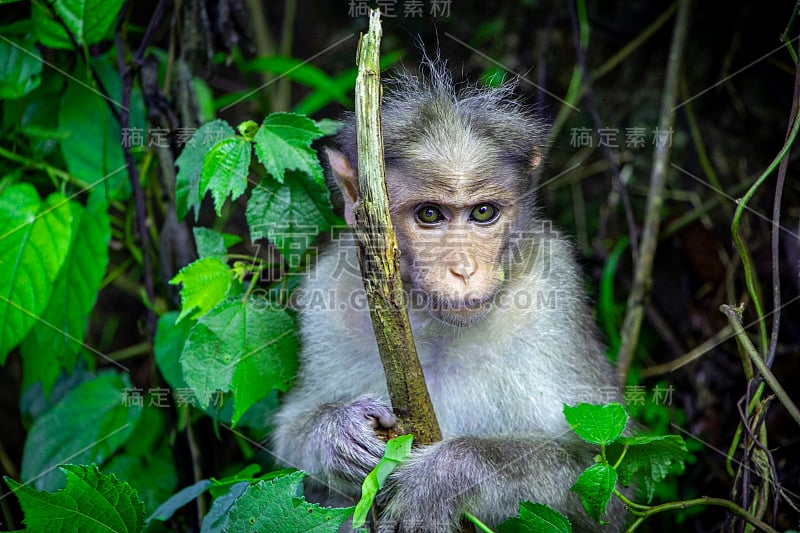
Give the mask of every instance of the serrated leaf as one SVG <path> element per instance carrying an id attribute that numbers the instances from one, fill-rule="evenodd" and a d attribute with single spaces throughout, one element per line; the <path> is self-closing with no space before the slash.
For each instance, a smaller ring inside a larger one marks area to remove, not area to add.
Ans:
<path id="1" fill-rule="evenodd" d="M 35 487 L 46 490 L 58 488 L 62 480 L 55 470 L 55 466 L 70 461 L 87 464 L 94 463 L 101 464 L 115 452 L 128 438 L 141 414 L 141 407 L 127 406 L 126 389 L 132 389 L 128 378 L 112 372 L 97 374 L 95 379 L 80 384 L 52 409 L 34 421 L 25 441 L 21 474 L 23 480 L 31 480 Z"/>
<path id="2" fill-rule="evenodd" d="M 26 336 L 46 307 L 51 295 L 54 281 L 66 258 L 70 243 L 73 211 L 67 199 L 59 193 L 54 193 L 41 203 L 38 194 L 31 184 L 18 184 L 8 188 L 0 194 L 0 366 L 4 363 L 7 353 Z"/>
<path id="3" fill-rule="evenodd" d="M 176 212 L 179 219 L 183 219 L 190 208 L 194 208 L 195 216 L 199 215 L 199 210 L 203 195 L 200 191 L 200 184 L 204 158 L 209 150 L 219 142 L 225 139 L 234 138 L 236 134 L 233 128 L 223 120 L 215 120 L 201 126 L 184 147 L 176 162 L 178 169 L 176 180 Z"/>
<path id="4" fill-rule="evenodd" d="M 224 301 L 202 317 L 192 329 L 181 356 L 184 377 L 188 385 L 194 388 L 201 405 L 207 406 L 213 393 L 218 390 L 233 391 L 234 402 L 233 425 L 247 409 L 274 389 L 286 391 L 297 367 L 296 355 L 297 349 L 294 323 L 284 310 L 271 307 L 268 303 L 252 296 L 246 303 L 239 299 Z"/>
<path id="5" fill-rule="evenodd" d="M 642 491 L 648 502 L 652 500 L 656 485 L 672 472 L 681 473 L 684 467 L 684 462 L 688 456 L 688 452 L 685 441 L 678 435 L 667 435 L 665 436 L 649 436 L 623 437 L 608 450 L 609 462 L 615 462 L 620 455 L 625 446 L 629 446 L 617 470 L 621 484 L 628 487 L 636 477 L 638 488 Z"/>
<path id="6" fill-rule="evenodd" d="M 18 99 L 33 90 L 41 84 L 42 62 L 41 55 L 32 40 L 28 38 L 24 39 L 4 38 L 5 40 L 0 40 L 0 56 L 3 60 L 0 64 L 0 99 Z"/>
<path id="7" fill-rule="evenodd" d="M 233 280 L 233 272 L 226 263 L 215 257 L 207 257 L 193 262 L 185 267 L 171 280 L 170 284 L 182 284 L 180 293 L 181 297 L 181 312 L 177 320 L 178 323 L 185 317 L 198 318 L 204 315 L 225 298 Z"/>
<path id="8" fill-rule="evenodd" d="M 353 508 L 326 508 L 314 503 L 308 503 L 302 495 L 302 472 L 296 472 L 287 476 L 259 482 L 248 487 L 231 508 L 223 531 L 230 533 L 240 533 L 256 531 L 297 531 L 319 533 L 337 533 L 341 524 L 353 513 Z"/>
<path id="9" fill-rule="evenodd" d="M 117 15 L 122 5 L 122 0 L 33 0 L 32 17 L 37 36 L 41 43 L 51 48 L 72 49 L 74 45 L 72 39 L 80 46 L 87 46 L 95 44 L 102 40 L 117 19 Z M 69 31 L 69 36 L 64 28 Z"/>
<path id="10" fill-rule="evenodd" d="M 199 258 L 214 257 L 223 258 L 227 252 L 222 234 L 213 230 L 199 226 L 194 226 L 193 233 Z"/>
<path id="11" fill-rule="evenodd" d="M 222 532 L 228 517 L 228 513 L 237 500 L 251 484 L 247 481 L 243 481 L 233 484 L 228 491 L 215 499 L 209 511 L 203 519 L 200 533 L 213 533 Z"/>
<path id="12" fill-rule="evenodd" d="M 367 476 L 362 484 L 362 496 L 355 508 L 353 520 L 353 527 L 359 527 L 365 523 L 370 509 L 379 491 L 384 485 L 387 478 L 396 468 L 410 456 L 413 439 L 413 435 L 408 434 L 389 440 L 386 444 L 384 454 L 376 466 Z"/>
<path id="13" fill-rule="evenodd" d="M 200 258 L 209 257 L 224 257 L 227 253 L 227 249 L 232 246 L 241 242 L 241 238 L 235 235 L 224 233 L 220 233 L 210 229 L 199 226 L 194 226 L 193 231 L 198 254 Z"/>
<path id="14" fill-rule="evenodd" d="M 606 512 L 606 507 L 617 481 L 617 473 L 611 465 L 603 464 L 595 464 L 586 469 L 578 478 L 571 489 L 579 495 L 586 511 L 594 520 L 600 523 L 606 523 L 603 518 Z"/>
<path id="15" fill-rule="evenodd" d="M 79 531 L 89 533 L 127 532 L 138 533 L 144 525 L 144 505 L 133 488 L 128 484 L 119 480 L 114 476 L 101 473 L 96 466 L 67 464 L 59 467 L 66 477 L 66 486 L 61 490 L 52 493 L 40 491 L 6 478 L 9 485 L 18 497 L 25 516 L 24 522 L 28 531 L 39 531 L 51 533 L 67 533 Z"/>
<path id="16" fill-rule="evenodd" d="M 179 312 L 172 311 L 164 314 L 158 319 L 153 349 L 156 362 L 159 370 L 166 381 L 173 389 L 182 389 L 187 387 L 180 362 L 180 356 L 194 322 L 187 320 L 178 323 Z"/>
<path id="17" fill-rule="evenodd" d="M 283 185 L 267 177 L 253 190 L 246 209 L 246 218 L 250 230 L 251 242 L 265 237 L 279 250 L 291 268 L 296 268 L 301 262 L 303 255 L 319 233 L 330 228 L 334 219 L 327 189 L 303 174 L 295 172 L 289 172 Z"/>
<path id="18" fill-rule="evenodd" d="M 316 156 L 316 151 L 311 148 L 312 141 L 324 135 L 310 118 L 290 113 L 273 113 L 266 117 L 254 138 L 256 155 L 271 176 L 280 183 L 283 183 L 286 170 L 296 170 L 312 177 L 321 186 L 325 185 L 322 168 Z"/>
<path id="19" fill-rule="evenodd" d="M 81 350 L 91 311 L 94 306 L 108 262 L 108 246 L 110 239 L 110 224 L 107 212 L 107 206 L 100 190 L 95 190 L 91 194 L 89 203 L 85 209 L 74 202 L 69 202 L 68 206 L 72 211 L 72 227 L 68 253 L 54 284 L 49 302 L 41 315 L 42 321 L 36 322 L 21 345 L 21 351 L 26 364 L 23 384 L 25 388 L 33 382 L 42 381 L 45 394 L 49 393 L 61 367 L 71 371 Z M 39 372 L 31 373 L 31 368 L 40 368 Z"/>
<path id="20" fill-rule="evenodd" d="M 628 416 L 623 407 L 617 403 L 611 403 L 604 405 L 596 405 L 581 403 L 573 407 L 564 404 L 563 413 L 575 433 L 584 440 L 593 444 L 606 445 L 617 440 L 624 430 L 627 424 Z"/>
<path id="21" fill-rule="evenodd" d="M 221 210 L 226 198 L 230 195 L 233 202 L 246 191 L 252 146 L 251 142 L 241 137 L 236 137 L 229 139 L 225 139 L 214 145 L 204 158 L 201 174 L 199 193 L 201 197 L 210 189 L 217 215 L 221 216 Z"/>
<path id="22" fill-rule="evenodd" d="M 518 516 L 509 519 L 498 525 L 498 529 L 499 533 L 571 533 L 572 527 L 568 518 L 549 506 L 541 503 L 532 503 L 528 501 L 521 501 Z"/>
<path id="23" fill-rule="evenodd" d="M 147 523 L 153 520 L 164 521 L 169 520 L 177 510 L 195 499 L 207 490 L 213 483 L 207 479 L 203 479 L 190 486 L 183 488 L 163 503 L 147 518 Z"/>

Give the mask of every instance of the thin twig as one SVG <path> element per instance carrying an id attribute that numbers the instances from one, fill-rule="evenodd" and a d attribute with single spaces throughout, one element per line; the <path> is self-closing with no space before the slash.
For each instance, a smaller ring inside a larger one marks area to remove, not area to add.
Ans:
<path id="1" fill-rule="evenodd" d="M 625 383 L 632 361 L 642 322 L 645 300 L 650 291 L 652 283 L 652 269 L 658 237 L 666 177 L 669 165 L 670 143 L 664 142 L 656 142 L 647 203 L 645 221 L 639 251 L 639 260 L 636 265 L 633 287 L 628 299 L 627 311 L 622 330 L 622 340 L 617 360 L 620 382 Z M 688 31 L 691 0 L 680 0 L 670 51 L 659 121 L 659 132 L 670 133 L 673 127 L 675 114 L 673 110 L 677 97 L 679 76 Z"/>
<path id="2" fill-rule="evenodd" d="M 642 369 L 639 374 L 643 378 L 656 376 L 672 372 L 694 361 L 707 353 L 722 342 L 730 337 L 733 330 L 730 326 L 726 326 L 710 338 L 684 355 L 666 363 Z"/>

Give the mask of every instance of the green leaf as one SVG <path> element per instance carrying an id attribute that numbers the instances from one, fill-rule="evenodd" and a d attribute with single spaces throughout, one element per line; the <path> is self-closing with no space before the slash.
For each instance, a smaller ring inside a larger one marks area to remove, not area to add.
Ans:
<path id="1" fill-rule="evenodd" d="M 343 87 L 337 86 L 332 78 L 318 68 L 303 60 L 281 56 L 259 57 L 247 62 L 242 71 L 260 73 L 267 72 L 274 73 L 316 90 L 327 96 L 329 102 L 334 100 L 348 107 L 352 104 Z"/>
<path id="2" fill-rule="evenodd" d="M 122 5 L 122 0 L 33 0 L 32 17 L 38 38 L 41 43 L 51 48 L 71 49 L 75 46 L 72 39 L 80 46 L 87 46 L 95 44 L 103 39 L 117 19 L 117 15 Z M 64 27 L 69 31 L 69 35 L 65 32 Z"/>
<path id="3" fill-rule="evenodd" d="M 166 382 L 174 389 L 188 388 L 183 377 L 183 372 L 180 362 L 180 356 L 194 322 L 190 320 L 178 322 L 179 312 L 172 311 L 159 316 L 154 342 L 154 354 L 157 365 Z"/>
<path id="4" fill-rule="evenodd" d="M 606 507 L 617 481 L 617 473 L 614 468 L 606 464 L 595 464 L 586 469 L 578 478 L 571 489 L 579 495 L 586 511 L 594 520 L 600 523 L 605 523 L 603 517 L 606 511 Z"/>
<path id="5" fill-rule="evenodd" d="M 316 151 L 311 148 L 312 141 L 323 136 L 323 132 L 319 130 L 310 118 L 290 113 L 273 113 L 266 117 L 255 136 L 255 149 L 257 157 L 272 177 L 280 183 L 283 183 L 286 171 L 291 169 L 299 171 L 313 177 L 319 185 L 325 186 L 322 168 L 316 156 Z"/>
<path id="6" fill-rule="evenodd" d="M 302 495 L 302 472 L 296 472 L 287 476 L 259 482 L 247 488 L 231 508 L 223 531 L 233 533 L 256 531 L 272 532 L 283 531 L 296 531 L 320 533 L 337 533 L 341 524 L 353 513 L 353 508 L 326 508 L 316 504 L 308 503 Z"/>
<path id="7" fill-rule="evenodd" d="M 23 339 L 46 307 L 51 295 L 54 281 L 66 258 L 70 243 L 73 211 L 67 199 L 59 193 L 53 193 L 42 204 L 35 189 L 29 184 L 18 184 L 5 189 L 0 196 L 0 366 L 4 363 L 7 353 Z"/>
<path id="8" fill-rule="evenodd" d="M 204 315 L 225 298 L 233 280 L 233 272 L 226 263 L 215 257 L 208 257 L 193 262 L 185 267 L 171 280 L 170 284 L 182 284 L 181 293 L 181 312 L 177 320 L 179 322 L 185 317 L 198 318 Z M 196 307 L 198 311 L 192 312 Z"/>
<path id="9" fill-rule="evenodd" d="M 157 508 L 147 519 L 148 523 L 153 520 L 164 521 L 169 520 L 175 512 L 185 505 L 194 500 L 208 489 L 213 484 L 209 479 L 203 479 L 188 487 L 186 487 L 175 494 Z"/>
<path id="10" fill-rule="evenodd" d="M 322 91 L 313 91 L 295 105 L 294 111 L 299 114 L 312 115 L 330 103 L 330 97 L 328 92 Z M 353 90 L 357 74 L 357 68 L 353 68 L 332 79 L 331 85 L 334 90 L 349 93 Z M 403 50 L 395 50 L 382 55 L 380 59 L 381 70 L 385 69 L 401 60 L 404 55 Z"/>
<path id="11" fill-rule="evenodd" d="M 220 233 L 210 229 L 199 226 L 195 226 L 193 230 L 195 240 L 198 254 L 200 258 L 209 257 L 224 257 L 227 253 L 227 249 L 232 246 L 241 242 L 241 238 L 235 235 L 224 233 Z"/>
<path id="12" fill-rule="evenodd" d="M 183 149 L 176 161 L 178 169 L 176 180 L 176 211 L 179 219 L 183 219 L 191 208 L 193 208 L 197 217 L 203 196 L 200 191 L 200 184 L 204 158 L 209 150 L 220 141 L 235 137 L 235 130 L 223 120 L 215 120 L 201 126 L 195 133 Z"/>
<path id="13" fill-rule="evenodd" d="M 593 444 L 606 445 L 617 440 L 627 425 L 628 416 L 623 407 L 617 403 L 611 403 L 604 405 L 596 405 L 581 403 L 573 407 L 564 404 L 563 413 L 575 433 L 584 440 Z"/>
<path id="14" fill-rule="evenodd" d="M 499 533 L 570 533 L 572 528 L 568 518 L 549 506 L 541 503 L 532 503 L 528 501 L 521 501 L 519 513 L 517 517 L 510 518 L 498 525 L 498 529 Z"/>
<path id="15" fill-rule="evenodd" d="M 113 474 L 133 487 L 143 501 L 148 512 L 153 510 L 173 493 L 177 484 L 177 475 L 174 461 L 169 443 L 169 431 L 166 425 L 165 416 L 166 409 L 145 403 L 142 414 L 123 449 L 114 455 L 102 468 L 102 472 Z"/>
<path id="16" fill-rule="evenodd" d="M 59 144 L 68 170 L 71 174 L 88 183 L 91 188 L 97 187 L 107 193 L 111 200 L 126 200 L 130 194 L 130 185 L 122 149 L 123 138 L 119 123 L 109 108 L 109 102 L 89 84 L 81 84 L 73 80 L 68 80 L 58 112 L 58 129 L 66 134 Z M 93 61 L 94 70 L 99 74 L 104 86 L 111 96 L 113 106 L 120 107 L 116 100 L 121 93 L 119 76 L 107 60 L 98 59 Z M 136 90 L 131 98 L 131 127 L 144 128 L 143 104 L 140 93 Z M 82 67 L 72 73 L 74 78 L 81 80 L 92 79 Z"/>
<path id="17" fill-rule="evenodd" d="M 27 38 L 23 40 L 12 38 L 5 38 L 0 41 L 0 56 L 3 60 L 0 64 L 0 99 L 17 99 L 30 92 L 41 84 L 42 58 L 40 53 L 31 39 Z"/>
<path id="18" fill-rule="evenodd" d="M 214 104 L 214 96 L 213 91 L 205 81 L 198 77 L 194 77 L 192 80 L 192 87 L 197 97 L 197 107 L 200 113 L 201 122 L 206 122 L 214 120 L 216 113 L 216 108 Z"/>
<path id="19" fill-rule="evenodd" d="M 41 316 L 42 320 L 35 324 L 21 345 L 21 350 L 25 363 L 24 388 L 36 381 L 42 381 L 45 394 L 49 394 L 61 367 L 71 371 L 82 348 L 82 342 L 88 326 L 89 315 L 95 303 L 108 262 L 108 246 L 110 239 L 110 222 L 106 211 L 107 205 L 100 191 L 96 190 L 91 193 L 89 204 L 85 209 L 74 202 L 67 203 L 72 212 L 72 237 L 64 264 L 55 280 L 50 299 Z"/>
<path id="20" fill-rule="evenodd" d="M 267 177 L 253 190 L 246 209 L 246 217 L 250 230 L 250 235 L 253 242 L 261 238 L 267 238 L 281 253 L 291 268 L 296 268 L 301 262 L 303 255 L 319 233 L 330 228 L 334 219 L 327 189 L 305 175 L 297 172 L 289 172 L 283 185 Z"/>
<path id="21" fill-rule="evenodd" d="M 315 124 L 320 131 L 322 132 L 324 136 L 331 136 L 336 134 L 345 124 L 341 121 L 326 118 L 316 121 L 315 120 Z"/>
<path id="22" fill-rule="evenodd" d="M 248 120 L 241 123 L 237 126 L 237 130 L 242 137 L 248 141 L 252 143 L 253 138 L 259 127 L 257 123 L 251 120 Z"/>
<path id="23" fill-rule="evenodd" d="M 62 478 L 55 472 L 55 466 L 70 461 L 87 464 L 92 463 L 101 464 L 123 445 L 131 434 L 141 414 L 141 407 L 126 406 L 130 399 L 126 397 L 126 389 L 130 392 L 131 386 L 127 376 L 109 372 L 98 374 L 94 380 L 80 384 L 52 409 L 34 421 L 25 441 L 21 474 L 23 480 L 30 481 L 39 489 L 50 490 L 58 488 Z"/>
<path id="24" fill-rule="evenodd" d="M 413 435 L 407 434 L 388 441 L 383 456 L 376 466 L 367 476 L 362 484 L 362 496 L 356 506 L 353 521 L 353 528 L 359 527 L 365 523 L 370 509 L 378 492 L 384 485 L 387 478 L 396 468 L 410 456 L 413 439 Z"/>
<path id="25" fill-rule="evenodd" d="M 234 409 L 232 420 L 234 425 L 249 407 L 268 394 L 271 389 L 287 390 L 297 366 L 296 356 L 297 348 L 294 323 L 284 310 L 271 307 L 268 302 L 252 296 L 246 303 L 239 299 L 224 301 L 202 317 L 192 329 L 183 351 L 181 359 L 187 384 L 194 388 L 201 405 L 207 406 L 214 391 L 233 391 Z"/>
<path id="26" fill-rule="evenodd" d="M 236 473 L 232 475 L 221 478 L 212 478 L 213 483 L 210 489 L 210 494 L 213 498 L 217 498 L 227 493 L 232 486 L 245 480 L 248 484 L 259 480 L 255 478 L 257 477 L 262 467 L 256 464 L 249 464 Z M 296 469 L 289 469 L 288 472 L 284 469 L 276 471 L 270 472 L 264 475 L 270 478 L 277 477 L 296 471 Z"/>
<path id="27" fill-rule="evenodd" d="M 226 198 L 230 195 L 232 202 L 243 194 L 246 189 L 251 156 L 252 146 L 251 142 L 241 137 L 237 137 L 223 140 L 214 145 L 204 158 L 201 174 L 199 194 L 202 198 L 209 189 L 213 199 L 217 216 L 221 216 L 221 210 Z"/>
<path id="28" fill-rule="evenodd" d="M 689 454 L 684 439 L 674 434 L 664 436 L 649 436 L 623 437 L 608 450 L 609 462 L 615 463 L 625 446 L 628 447 L 624 457 L 617 469 L 621 485 L 629 486 L 635 477 L 638 487 L 644 494 L 648 502 L 652 499 L 657 484 L 665 478 L 669 473 L 682 473 L 684 466 L 684 462 Z"/>
<path id="29" fill-rule="evenodd" d="M 209 511 L 204 518 L 200 533 L 214 533 L 222 531 L 227 521 L 230 510 L 237 500 L 251 484 L 247 481 L 240 481 L 230 486 L 228 491 L 214 499 L 213 503 Z"/>
<path id="30" fill-rule="evenodd" d="M 113 457 L 103 469 L 104 473 L 116 475 L 118 479 L 130 484 L 136 491 L 147 511 L 154 509 L 174 492 L 177 484 L 177 475 L 174 461 L 169 446 L 161 445 L 146 456 L 133 457 L 129 455 L 120 454 Z"/>
<path id="31" fill-rule="evenodd" d="M 51 533 L 70 532 L 94 533 L 123 532 L 139 533 L 144 525 L 144 505 L 133 488 L 125 482 L 120 481 L 114 476 L 101 473 L 96 466 L 66 464 L 59 467 L 66 477 L 66 485 L 64 489 L 52 493 L 37 490 L 9 479 L 5 478 L 11 488 L 17 495 L 25 515 L 24 522 L 28 531 L 38 531 Z"/>

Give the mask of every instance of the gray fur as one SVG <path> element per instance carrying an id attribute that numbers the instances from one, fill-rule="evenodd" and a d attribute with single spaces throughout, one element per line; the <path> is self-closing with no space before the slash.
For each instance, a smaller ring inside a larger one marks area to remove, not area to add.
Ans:
<path id="1" fill-rule="evenodd" d="M 575 437 L 562 415 L 562 404 L 618 400 L 615 375 L 598 340 L 584 295 L 581 276 L 568 243 L 534 214 L 530 159 L 542 142 L 545 127 L 512 99 L 508 89 L 467 89 L 458 95 L 443 68 L 432 64 L 429 78 L 401 77 L 383 105 L 383 127 L 392 215 L 403 215 L 393 200 L 454 184 L 446 169 L 453 168 L 459 190 L 504 191 L 519 203 L 503 255 L 505 279 L 493 298 L 519 305 L 494 305 L 485 317 L 468 327 L 454 326 L 433 318 L 427 310 L 413 304 L 409 311 L 416 345 L 445 440 L 432 446 L 416 449 L 413 458 L 390 478 L 380 531 L 451 532 L 457 525 L 461 512 L 469 511 L 492 526 L 517 512 L 520 498 L 547 503 L 569 516 L 576 531 L 595 531 L 600 527 L 586 515 L 576 494 L 568 491 L 578 474 L 593 462 L 593 449 Z M 321 253 L 314 274 L 305 282 L 299 300 L 302 349 L 300 374 L 275 420 L 274 449 L 279 461 L 305 470 L 316 484 L 330 487 L 330 501 L 360 494 L 360 481 L 377 462 L 384 446 L 373 430 L 393 424 L 384 376 L 367 309 L 353 305 L 364 290 L 357 269 L 340 269 L 343 264 L 357 265 L 352 237 L 346 235 Z M 344 154 L 355 164 L 355 138 L 351 124 L 339 139 Z M 620 529 L 625 515 L 621 504 L 610 507 L 611 530 Z M 414 250 L 404 249 L 403 234 L 399 234 L 405 272 L 413 269 Z M 311 305 L 319 293 L 325 295 L 323 304 Z M 407 274 L 406 279 L 414 290 L 415 276 Z"/>

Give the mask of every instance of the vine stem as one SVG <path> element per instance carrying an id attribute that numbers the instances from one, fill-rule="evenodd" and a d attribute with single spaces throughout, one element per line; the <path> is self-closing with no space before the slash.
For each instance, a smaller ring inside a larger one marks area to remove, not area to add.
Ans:
<path id="1" fill-rule="evenodd" d="M 699 498 L 688 500 L 675 502 L 671 502 L 650 507 L 642 511 L 635 521 L 630 525 L 626 531 L 628 533 L 635 531 L 639 525 L 652 516 L 665 511 L 685 509 L 698 506 L 709 506 L 709 505 L 722 507 L 740 517 L 760 530 L 767 533 L 779 533 L 776 529 L 765 523 L 744 509 L 733 502 L 725 499 L 704 496 Z M 633 503 L 629 499 L 626 503 Z M 634 504 L 638 507 L 643 507 L 638 504 Z M 616 495 L 620 496 L 620 492 Z"/>
<path id="2" fill-rule="evenodd" d="M 754 278 L 752 262 L 739 230 L 740 221 L 748 202 L 767 178 L 776 168 L 788 153 L 800 129 L 800 121 L 796 115 L 793 119 L 793 125 L 790 133 L 783 147 L 767 168 L 756 180 L 750 188 L 738 202 L 731 226 L 731 231 L 736 248 L 741 258 L 745 274 L 745 279 L 748 292 L 753 303 L 759 324 L 760 338 L 762 353 L 766 356 L 768 347 L 767 332 L 757 286 Z"/>
<path id="3" fill-rule="evenodd" d="M 750 358 L 758 369 L 764 379 L 790 415 L 799 426 L 800 424 L 800 411 L 780 384 L 774 375 L 766 365 L 763 359 L 757 352 L 755 348 L 745 332 L 741 322 L 741 311 L 728 305 L 724 304 L 719 308 L 727 317 L 734 331 L 737 340 L 740 346 Z"/>
<path id="4" fill-rule="evenodd" d="M 19 155 L 0 146 L 0 156 L 11 161 L 18 163 L 27 167 L 43 171 L 66 181 L 72 182 L 83 188 L 91 187 L 88 183 L 72 175 L 68 172 L 50 165 L 43 161 L 38 161 Z"/>

